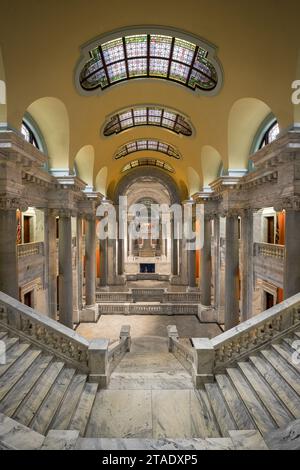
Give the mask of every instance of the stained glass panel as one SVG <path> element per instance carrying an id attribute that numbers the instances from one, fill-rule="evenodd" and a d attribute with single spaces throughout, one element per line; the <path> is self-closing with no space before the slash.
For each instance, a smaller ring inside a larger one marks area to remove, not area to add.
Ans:
<path id="1" fill-rule="evenodd" d="M 218 79 L 216 71 L 212 64 L 207 59 L 207 50 L 189 41 L 167 35 L 151 34 L 142 34 L 122 37 L 107 42 L 92 49 L 89 54 L 91 58 L 84 66 L 80 75 L 80 82 L 82 87 L 87 90 L 92 90 L 99 87 L 103 89 L 110 85 L 122 80 L 148 76 L 164 79 L 169 79 L 185 85 L 194 90 L 198 88 L 205 90 L 210 90 L 216 87 Z"/>
<path id="2" fill-rule="evenodd" d="M 119 114 L 113 116 L 104 128 L 104 135 L 108 136 L 114 133 L 117 134 L 126 129 L 131 127 L 145 125 L 152 125 L 164 127 L 178 134 L 182 134 L 188 136 L 192 135 L 192 129 L 189 123 L 185 119 L 184 117 L 169 110 L 156 107 L 137 107 L 119 113 Z"/>
<path id="3" fill-rule="evenodd" d="M 172 37 L 159 35 L 151 35 L 150 42 L 150 57 L 158 57 L 169 58 L 170 56 L 171 49 Z"/>
<path id="4" fill-rule="evenodd" d="M 180 155 L 178 151 L 172 146 L 166 143 L 159 141 L 155 139 L 141 139 L 136 141 L 130 142 L 126 144 L 119 149 L 115 155 L 115 159 L 123 158 L 123 157 L 135 152 L 148 150 L 153 151 L 158 151 L 177 159 L 179 159 Z"/>
<path id="5" fill-rule="evenodd" d="M 122 168 L 121 172 L 125 172 L 133 168 L 135 168 L 139 166 L 156 166 L 172 173 L 174 172 L 174 170 L 171 165 L 168 164 L 160 160 L 152 159 L 141 159 L 139 160 L 135 160 L 127 164 Z"/>

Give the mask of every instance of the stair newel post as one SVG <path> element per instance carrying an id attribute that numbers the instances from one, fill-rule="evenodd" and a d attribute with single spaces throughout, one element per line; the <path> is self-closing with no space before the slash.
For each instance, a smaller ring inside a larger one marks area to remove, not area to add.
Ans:
<path id="1" fill-rule="evenodd" d="M 215 351 L 213 344 L 210 339 L 206 338 L 192 338 L 192 342 L 195 352 L 195 357 L 194 372 L 193 376 L 194 382 L 196 388 L 200 388 L 201 384 L 206 383 L 213 382 L 214 380 Z"/>
<path id="2" fill-rule="evenodd" d="M 168 351 L 170 352 L 174 352 L 174 339 L 178 340 L 178 331 L 176 325 L 169 325 L 167 326 L 168 340 Z"/>
<path id="3" fill-rule="evenodd" d="M 130 325 L 124 325 L 121 327 L 120 336 L 120 340 L 125 342 L 126 340 L 126 352 L 130 352 L 131 346 L 131 340 L 130 329 L 131 329 Z"/>
<path id="4" fill-rule="evenodd" d="M 108 384 L 108 377 L 109 379 L 108 370 L 108 353 L 109 339 L 95 339 L 92 340 L 88 349 L 88 355 L 89 377 L 89 382 L 98 383 L 100 388 L 105 388 Z"/>

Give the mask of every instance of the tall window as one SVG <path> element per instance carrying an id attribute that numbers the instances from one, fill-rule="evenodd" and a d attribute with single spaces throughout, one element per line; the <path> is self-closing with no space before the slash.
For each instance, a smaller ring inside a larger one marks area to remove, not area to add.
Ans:
<path id="1" fill-rule="evenodd" d="M 180 159 L 181 156 L 179 152 L 176 148 L 169 144 L 155 139 L 138 139 L 140 140 L 131 141 L 119 148 L 115 155 L 115 159 L 119 159 L 125 157 L 130 154 L 135 152 L 142 151 L 154 151 L 163 153 L 167 155 L 176 159 Z"/>
<path id="2" fill-rule="evenodd" d="M 265 133 L 261 139 L 260 143 L 258 148 L 261 149 L 272 142 L 277 138 L 280 131 L 278 122 L 276 121 L 270 125 Z"/>
<path id="3" fill-rule="evenodd" d="M 25 140 L 30 143 L 34 146 L 39 149 L 40 148 L 38 142 L 37 137 L 36 137 L 33 129 L 24 121 L 23 120 L 21 128 L 21 132 Z"/>
<path id="4" fill-rule="evenodd" d="M 87 52 L 85 63 L 80 71 L 79 78 L 80 85 L 83 90 L 90 91 L 99 88 L 103 90 L 116 83 L 137 78 L 154 78 L 170 80 L 183 85 L 194 91 L 198 89 L 205 91 L 210 91 L 215 89 L 220 79 L 221 69 L 215 59 L 210 57 L 214 55 L 214 48 L 201 40 L 187 35 L 178 33 L 179 37 L 175 36 L 173 30 L 165 30 L 157 34 L 148 32 L 149 28 L 142 28 L 143 33 L 116 37 L 108 41 L 96 41 Z"/>
<path id="5" fill-rule="evenodd" d="M 145 106 L 141 107 L 137 106 L 120 112 L 114 115 L 109 119 L 104 128 L 103 133 L 106 136 L 117 134 L 129 128 L 146 125 L 162 127 L 172 131 L 177 134 L 182 134 L 186 136 L 192 136 L 192 128 L 186 118 L 179 114 L 171 110 L 155 106 Z"/>

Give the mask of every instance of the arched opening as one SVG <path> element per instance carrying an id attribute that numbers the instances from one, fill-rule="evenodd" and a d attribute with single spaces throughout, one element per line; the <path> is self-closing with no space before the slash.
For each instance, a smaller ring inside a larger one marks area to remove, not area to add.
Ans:
<path id="1" fill-rule="evenodd" d="M 86 145 L 79 150 L 75 158 L 74 166 L 76 165 L 77 174 L 87 185 L 86 189 L 92 191 L 94 186 L 93 183 L 94 161 L 95 155 L 94 147 L 91 145 Z"/>
<path id="2" fill-rule="evenodd" d="M 203 176 L 203 190 L 210 190 L 210 185 L 219 175 L 220 167 L 222 163 L 222 159 L 220 153 L 213 147 L 209 145 L 204 145 L 201 151 L 201 161 Z"/>
<path id="3" fill-rule="evenodd" d="M 37 100 L 30 105 L 27 110 L 33 118 L 39 127 L 44 138 L 47 146 L 49 157 L 49 170 L 56 175 L 69 175 L 70 171 L 69 164 L 69 144 L 70 139 L 69 118 L 66 107 L 62 101 L 56 98 L 50 97 L 45 97 Z"/>
<path id="4" fill-rule="evenodd" d="M 242 175 L 247 172 L 249 164 L 249 156 L 251 152 L 251 146 L 258 129 L 261 124 L 271 112 L 269 106 L 262 101 L 255 98 L 242 98 L 234 103 L 230 112 L 228 124 L 228 168 L 224 168 L 224 171 L 232 175 Z"/>

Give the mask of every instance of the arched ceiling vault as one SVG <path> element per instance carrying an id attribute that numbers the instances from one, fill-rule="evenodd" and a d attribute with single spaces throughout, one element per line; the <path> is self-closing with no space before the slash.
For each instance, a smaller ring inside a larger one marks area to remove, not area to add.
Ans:
<path id="1" fill-rule="evenodd" d="M 102 168 L 107 167 L 106 188 L 114 187 L 122 176 L 120 171 L 125 161 L 116 162 L 112 158 L 116 150 L 127 141 L 140 138 L 154 138 L 166 141 L 178 148 L 184 159 L 171 162 L 175 169 L 174 180 L 183 187 L 188 185 L 187 167 L 191 167 L 197 173 L 202 184 L 208 171 L 201 164 L 202 149 L 206 146 L 212 146 L 221 157 L 224 167 L 229 168 L 232 160 L 235 166 L 245 163 L 245 157 L 232 152 L 233 147 L 230 126 L 233 106 L 241 100 L 250 98 L 263 103 L 274 113 L 283 129 L 293 123 L 295 111 L 291 102 L 291 84 L 296 78 L 300 47 L 299 28 L 300 5 L 298 0 L 278 0 L 275 7 L 274 0 L 253 0 L 249 2 L 216 0 L 212 3 L 202 1 L 188 0 L 184 3 L 172 0 L 153 0 L 150 8 L 142 8 L 140 1 L 126 2 L 115 0 L 113 10 L 110 3 L 89 0 L 88 7 L 84 0 L 56 2 L 54 9 L 52 0 L 14 0 L 1 5 L 1 17 L 0 40 L 3 62 L 0 66 L 0 81 L 4 70 L 7 93 L 7 121 L 12 128 L 19 128 L 25 112 L 29 108 L 46 138 L 52 166 L 73 168 L 75 157 L 82 148 L 88 145 L 94 147 L 95 157 L 93 172 L 93 183 Z M 135 25 L 158 24 L 185 30 L 216 45 L 218 49 L 217 54 L 224 71 L 224 85 L 217 96 L 201 96 L 179 85 L 161 80 L 135 80 L 112 87 L 100 96 L 82 97 L 74 86 L 74 72 L 80 53 L 80 46 L 98 36 L 122 27 L 129 28 Z M 196 132 L 192 137 L 181 137 L 163 129 L 145 127 L 132 129 L 108 139 L 99 133 L 107 116 L 121 109 L 145 103 L 153 103 L 181 111 L 194 125 Z M 39 113 L 33 103 L 40 103 L 50 97 L 59 101 L 60 116 L 65 132 L 58 137 L 59 128 L 46 123 L 47 107 Z M 47 141 L 53 138 L 56 149 Z"/>

